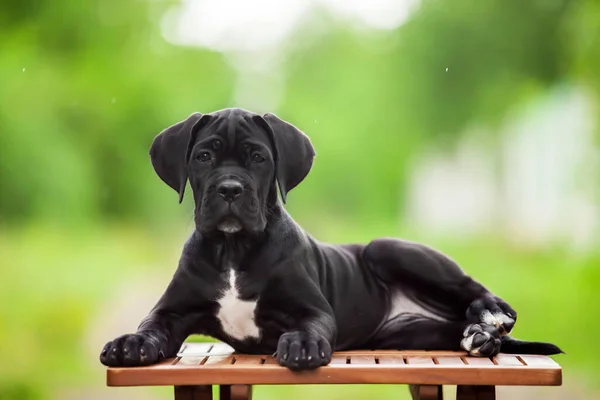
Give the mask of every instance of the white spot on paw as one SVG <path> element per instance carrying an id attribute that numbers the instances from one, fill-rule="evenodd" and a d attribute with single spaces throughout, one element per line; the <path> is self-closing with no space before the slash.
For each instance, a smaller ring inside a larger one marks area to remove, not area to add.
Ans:
<path id="1" fill-rule="evenodd" d="M 473 325 L 469 325 L 465 330 L 463 335 L 465 339 L 462 339 L 460 344 L 462 349 L 466 351 L 473 356 L 479 356 L 481 347 L 493 339 L 491 334 L 487 332 L 483 331 L 476 331 L 470 334 L 469 335 L 469 331 Z M 473 348 L 473 343 L 474 337 L 478 334 L 483 334 L 486 338 L 481 346 Z"/>
<path id="2" fill-rule="evenodd" d="M 498 326 L 499 322 L 489 310 L 485 310 L 480 314 L 480 319 L 483 323 L 494 326 Z"/>
<path id="3" fill-rule="evenodd" d="M 485 310 L 481 313 L 480 318 L 481 322 L 498 328 L 501 326 L 506 326 L 509 324 L 514 324 L 514 319 L 503 313 L 496 313 L 492 314 L 489 310 Z M 502 332 L 502 334 L 507 334 L 511 332 L 509 331 L 507 332 Z"/>
<path id="4" fill-rule="evenodd" d="M 469 336 L 469 332 L 472 326 L 473 325 L 468 325 L 463 332 L 463 337 L 466 338 Z"/>
<path id="5" fill-rule="evenodd" d="M 513 323 L 514 321 L 514 319 L 503 313 L 496 313 L 492 315 L 495 317 L 493 318 L 495 318 L 503 324 Z"/>
<path id="6" fill-rule="evenodd" d="M 472 344 L 474 336 L 474 334 L 471 335 L 466 337 L 461 341 L 461 348 L 468 352 L 470 352 L 472 348 Z"/>

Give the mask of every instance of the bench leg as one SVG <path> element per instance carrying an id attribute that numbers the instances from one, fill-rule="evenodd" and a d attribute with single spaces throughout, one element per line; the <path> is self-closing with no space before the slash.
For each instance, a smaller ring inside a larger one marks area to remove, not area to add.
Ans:
<path id="1" fill-rule="evenodd" d="M 212 386 L 208 385 L 203 385 L 201 386 L 175 386 L 174 391 L 174 396 L 175 400 L 213 400 L 212 391 Z"/>
<path id="2" fill-rule="evenodd" d="M 495 386 L 483 385 L 458 385 L 457 388 L 457 400 L 495 400 Z"/>
<path id="3" fill-rule="evenodd" d="M 252 385 L 220 385 L 220 400 L 252 400 Z"/>
<path id="4" fill-rule="evenodd" d="M 409 385 L 409 389 L 413 400 L 443 400 L 443 393 L 441 385 Z"/>

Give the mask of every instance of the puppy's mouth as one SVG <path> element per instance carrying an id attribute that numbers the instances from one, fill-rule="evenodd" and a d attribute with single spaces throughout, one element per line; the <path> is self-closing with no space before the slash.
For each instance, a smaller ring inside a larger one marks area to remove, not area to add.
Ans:
<path id="1" fill-rule="evenodd" d="M 217 226 L 217 230 L 227 234 L 233 234 L 241 231 L 243 227 L 240 221 L 236 217 L 230 216 L 226 216 Z"/>

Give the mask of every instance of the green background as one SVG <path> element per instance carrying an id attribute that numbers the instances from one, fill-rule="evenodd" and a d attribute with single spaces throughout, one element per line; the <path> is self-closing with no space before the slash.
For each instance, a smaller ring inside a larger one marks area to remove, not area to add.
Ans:
<path id="1" fill-rule="evenodd" d="M 171 389 L 105 389 L 104 370 L 96 358 L 104 343 L 114 336 L 134 329 L 162 292 L 174 270 L 181 245 L 193 227 L 191 200 L 178 207 L 176 194 L 156 177 L 149 162 L 147 149 L 156 133 L 196 111 L 207 112 L 230 106 L 252 106 L 234 99 L 242 68 L 221 51 L 170 43 L 161 32 L 161 20 L 176 2 L 154 1 L 88 1 L 12 0 L 0 2 L 0 272 L 0 399 L 171 398 Z M 474 125 L 482 130 L 474 142 L 497 155 L 507 136 L 506 121 L 552 93 L 559 93 L 566 88 L 579 88 L 590 100 L 588 113 L 595 122 L 600 94 L 600 6 L 597 1 L 424 0 L 405 23 L 388 31 L 358 27 L 322 9 L 313 9 L 280 47 L 281 97 L 272 111 L 304 130 L 311 138 L 318 154 L 312 173 L 288 196 L 288 209 L 295 219 L 318 239 L 331 242 L 364 241 L 388 235 L 426 242 L 452 256 L 464 269 L 510 303 L 520 313 L 515 336 L 558 343 L 568 354 L 555 357 L 564 367 L 564 388 L 505 391 L 506 398 L 548 396 L 590 399 L 600 394 L 598 358 L 600 322 L 600 257 L 596 235 L 585 248 L 574 248 L 560 231 L 535 242 L 509 234 L 504 226 L 520 219 L 508 212 L 478 231 L 438 230 L 411 217 L 415 161 L 432 149 L 441 154 L 455 154 Z M 258 387 L 256 398 L 402 398 L 408 391 L 402 387 Z M 582 187 L 598 208 L 598 129 L 593 123 L 589 154 L 565 181 Z M 562 218 L 575 219 L 577 205 L 561 208 Z M 486 183 L 498 188 L 503 178 L 493 174 Z M 503 164 L 500 156 L 491 165 Z M 500 209 L 506 200 L 497 198 Z M 258 50 L 251 57 L 263 57 Z"/>

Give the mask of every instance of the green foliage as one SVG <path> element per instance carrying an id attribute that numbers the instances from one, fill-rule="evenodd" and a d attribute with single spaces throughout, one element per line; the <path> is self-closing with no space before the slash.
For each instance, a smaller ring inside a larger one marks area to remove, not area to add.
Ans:
<path id="1" fill-rule="evenodd" d="M 503 121 L 507 113 L 516 109 L 552 86 L 567 82 L 585 84 L 598 96 L 599 68 L 592 68 L 600 61 L 598 34 L 600 23 L 597 12 L 584 13 L 598 8 L 596 4 L 563 0 L 523 2 L 519 1 L 425 0 L 408 22 L 394 31 L 377 35 L 353 31 L 322 18 L 316 18 L 298 31 L 292 42 L 299 43 L 286 65 L 288 77 L 281 112 L 308 132 L 317 148 L 317 161 L 313 172 L 297 196 L 301 203 L 318 201 L 322 212 L 371 221 L 395 218 L 397 207 L 403 203 L 407 163 L 426 145 L 433 142 L 450 147 L 470 126 L 494 126 Z M 324 24 L 322 19 L 336 27 L 321 35 L 305 35 Z M 307 208 L 295 207 L 294 211 L 302 213 Z"/>
<path id="2" fill-rule="evenodd" d="M 567 81 L 579 82 L 600 94 L 597 2 L 556 0 L 542 2 L 453 0 L 439 1 L 425 0 L 408 22 L 392 32 L 376 34 L 349 29 L 323 15 L 314 17 L 289 41 L 284 98 L 278 112 L 310 134 L 320 155 L 310 179 L 294 195 L 300 203 L 322 201 L 321 211 L 359 220 L 392 219 L 403 200 L 407 161 L 430 141 L 452 143 L 467 126 L 497 124 L 511 110 L 553 85 Z M 1 27 L 0 160 L 0 224 L 41 218 L 67 223 L 110 218 L 152 222 L 168 219 L 151 211 L 175 196 L 155 178 L 147 158 L 149 143 L 160 130 L 196 111 L 208 111 L 229 106 L 235 77 L 220 54 L 198 49 L 172 46 L 161 37 L 160 19 L 171 2 L 96 1 L 59 7 L 53 2 L 41 1 L 3 3 Z M 310 35 L 314 25 L 327 25 L 330 29 Z M 294 211 L 304 215 L 308 208 L 291 206 Z"/>
<path id="3" fill-rule="evenodd" d="M 197 110 L 209 110 L 224 107 L 232 89 L 232 74 L 219 54 L 196 49 L 179 48 L 164 42 L 158 28 L 164 5 L 136 1 L 106 2 L 100 0 L 57 7 L 55 2 L 41 1 L 35 4 L 36 14 L 24 15 L 19 6 L 9 6 L 0 12 L 6 19 L 20 22 L 0 25 L 1 58 L 0 71 L 3 81 L 0 91 L 0 222 L 21 221 L 34 218 L 48 219 L 65 223 L 78 223 L 83 220 L 111 217 L 151 220 L 157 217 L 151 212 L 167 195 L 167 191 L 161 191 L 146 155 L 153 137 L 164 128 Z"/>

